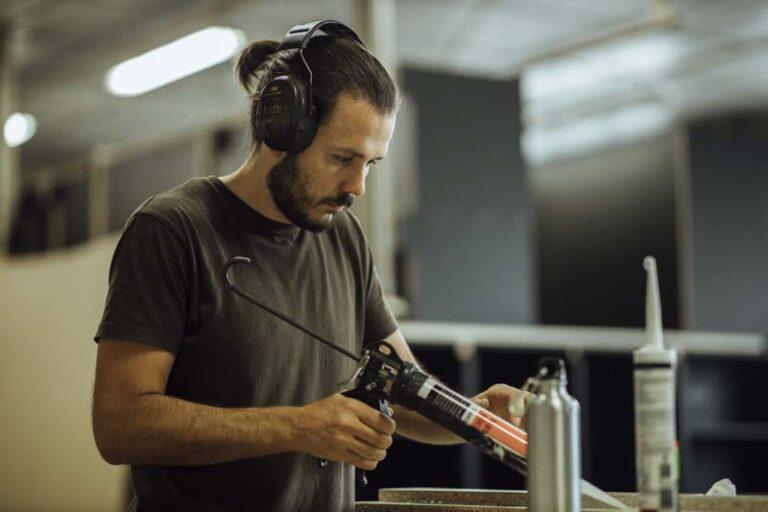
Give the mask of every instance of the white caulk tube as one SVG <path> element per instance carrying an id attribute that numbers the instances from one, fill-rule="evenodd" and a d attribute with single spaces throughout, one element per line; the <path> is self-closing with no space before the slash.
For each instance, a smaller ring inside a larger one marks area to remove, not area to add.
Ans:
<path id="1" fill-rule="evenodd" d="M 678 355 L 675 350 L 664 348 L 657 272 L 655 258 L 648 256 L 643 261 L 647 276 L 646 315 L 646 345 L 633 352 L 636 459 L 637 483 L 639 506 L 640 512 L 672 512 L 678 510 L 678 480 L 676 458 L 675 397 L 675 369 Z"/>

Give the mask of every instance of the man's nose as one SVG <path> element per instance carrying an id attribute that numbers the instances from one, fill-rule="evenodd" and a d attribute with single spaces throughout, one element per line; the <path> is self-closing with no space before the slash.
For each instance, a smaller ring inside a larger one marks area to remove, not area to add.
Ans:
<path id="1" fill-rule="evenodd" d="M 365 180 L 368 173 L 368 167 L 364 164 L 360 165 L 352 166 L 349 170 L 342 185 L 342 191 L 353 195 L 359 197 L 363 196 L 365 192 Z"/>

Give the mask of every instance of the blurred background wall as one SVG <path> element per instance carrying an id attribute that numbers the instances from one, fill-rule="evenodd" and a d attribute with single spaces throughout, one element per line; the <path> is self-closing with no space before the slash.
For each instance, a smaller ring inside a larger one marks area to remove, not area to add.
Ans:
<path id="1" fill-rule="evenodd" d="M 0 426 L 0 456 L 1 510 L 103 510 L 116 507 L 125 494 L 124 469 L 107 465 L 101 460 L 93 441 L 90 425 L 90 403 L 95 357 L 92 328 L 100 318 L 99 308 L 107 291 L 104 278 L 115 240 L 110 237 L 84 244 L 70 250 L 0 262 L 0 324 L 2 328 L 2 356 L 0 360 L 0 393 L 3 411 Z"/>
<path id="2" fill-rule="evenodd" d="M 410 287 L 411 316 L 426 320 L 508 322 L 529 322 L 535 319 L 533 248 L 531 207 L 519 139 L 521 128 L 518 84 L 516 80 L 493 80 L 447 74 L 443 72 L 408 70 L 404 77 L 404 87 L 418 107 L 417 124 L 418 172 L 417 176 L 418 202 L 417 211 L 407 216 L 402 223 L 402 242 L 410 274 L 402 278 Z"/>
<path id="3" fill-rule="evenodd" d="M 5 144 L 0 144 L 0 391 L 0 510 L 120 510 L 128 491 L 127 470 L 106 465 L 97 454 L 90 429 L 90 403 L 96 345 L 91 341 L 103 307 L 109 261 L 124 221 L 144 199 L 196 176 L 228 174 L 241 164 L 249 149 L 246 99 L 233 81 L 229 58 L 187 78 L 135 97 L 115 97 L 105 86 L 106 72 L 116 64 L 205 27 L 226 26 L 242 31 L 243 40 L 278 39 L 294 24 L 314 19 L 336 18 L 355 28 L 398 79 L 405 98 L 389 157 L 370 179 L 366 199 L 356 203 L 392 305 L 419 358 L 447 383 L 468 394 L 500 381 L 521 385 L 541 355 L 557 353 L 568 360 L 572 390 L 583 405 L 584 476 L 608 490 L 634 490 L 631 349 L 642 342 L 645 284 L 641 258 L 652 253 L 659 263 L 664 320 L 670 342 L 682 349 L 678 402 L 683 491 L 703 492 L 718 478 L 731 477 L 741 492 L 768 493 L 761 469 L 768 454 L 768 404 L 764 397 L 768 246 L 768 6 L 757 0 L 636 0 L 571 2 L 563 0 L 258 0 L 8 0 L 0 4 L 0 113 L 5 124 Z M 393 485 L 522 488 L 523 479 L 469 448 L 423 446 L 400 439 L 359 497 L 374 498 L 377 488 Z"/>

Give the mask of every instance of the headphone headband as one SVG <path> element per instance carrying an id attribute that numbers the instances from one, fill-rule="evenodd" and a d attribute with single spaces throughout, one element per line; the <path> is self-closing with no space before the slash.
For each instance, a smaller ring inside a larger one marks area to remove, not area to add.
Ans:
<path id="1" fill-rule="evenodd" d="M 364 46 L 358 35 L 352 30 L 340 22 L 333 20 L 322 20 L 294 26 L 286 34 L 279 45 L 278 50 L 289 49 L 296 49 L 305 50 L 310 41 L 313 37 L 317 36 L 319 31 L 331 37 L 336 38 L 350 39 Z"/>

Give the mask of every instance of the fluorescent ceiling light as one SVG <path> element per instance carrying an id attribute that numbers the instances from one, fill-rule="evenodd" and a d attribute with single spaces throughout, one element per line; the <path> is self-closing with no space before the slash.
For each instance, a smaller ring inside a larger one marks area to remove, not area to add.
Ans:
<path id="1" fill-rule="evenodd" d="M 17 112 L 9 116 L 6 120 L 4 126 L 4 138 L 8 147 L 15 147 L 25 143 L 33 137 L 36 131 L 37 123 L 35 117 L 31 115 Z"/>
<path id="2" fill-rule="evenodd" d="M 526 129 L 522 137 L 522 149 L 527 161 L 535 166 L 557 159 L 584 153 L 596 148 L 638 139 L 660 133 L 671 126 L 673 115 L 660 104 L 648 103 L 636 105 L 600 115 L 581 119 L 567 124 L 551 128 L 537 127 Z"/>
<path id="3" fill-rule="evenodd" d="M 237 53 L 243 46 L 246 38 L 242 31 L 226 27 L 213 26 L 203 29 L 116 65 L 106 73 L 106 88 L 114 95 L 125 97 L 134 97 L 163 86 L 203 70 L 227 60 Z"/>
<path id="4" fill-rule="evenodd" d="M 600 46 L 568 56 L 533 64 L 523 71 L 521 83 L 522 95 L 526 101 L 533 101 L 558 99 L 566 95 L 596 96 L 604 89 L 615 87 L 628 81 L 656 80 L 683 58 L 687 49 L 676 34 L 662 33 L 622 40 Z"/>

